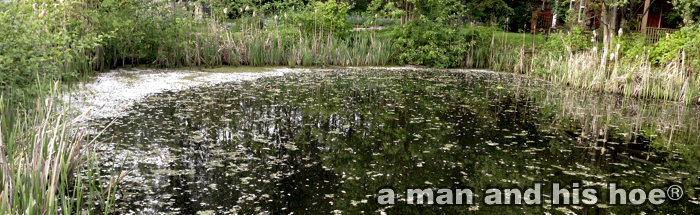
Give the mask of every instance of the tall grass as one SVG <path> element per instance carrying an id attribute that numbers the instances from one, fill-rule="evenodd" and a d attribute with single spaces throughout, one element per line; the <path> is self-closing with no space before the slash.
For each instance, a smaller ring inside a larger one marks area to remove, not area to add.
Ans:
<path id="1" fill-rule="evenodd" d="M 245 28 L 247 22 L 259 22 L 254 19 L 249 19 L 236 26 L 241 26 L 221 33 L 226 35 L 224 40 L 222 62 L 232 65 L 245 65 L 258 66 L 271 65 L 294 66 L 316 66 L 321 65 L 350 66 L 383 65 L 391 63 L 393 50 L 390 39 L 377 37 L 375 31 L 356 31 L 351 33 L 343 38 L 330 34 L 312 34 L 304 33 L 301 26 L 294 28 L 277 20 L 269 29 Z M 322 29 L 314 29 L 318 32 L 322 32 Z"/>
<path id="2" fill-rule="evenodd" d="M 40 96 L 34 104 L 18 108 L 9 108 L 6 100 L 0 107 L 0 176 L 3 185 L 0 191 L 0 214 L 69 214 L 89 212 L 93 214 L 111 211 L 109 207 L 114 200 L 114 188 L 105 189 L 103 184 L 93 163 L 95 158 L 90 149 L 95 143 L 89 141 L 87 133 L 74 129 L 80 124 L 74 125 L 73 120 L 68 119 L 68 110 L 58 111 L 58 81 L 50 94 Z M 86 174 L 87 178 L 81 176 Z"/>
<path id="3" fill-rule="evenodd" d="M 199 66 L 210 67 L 228 65 L 275 66 L 328 66 L 333 65 L 342 66 L 385 65 L 391 63 L 393 52 L 391 40 L 386 37 L 378 37 L 375 30 L 358 31 L 342 35 L 337 35 L 330 31 L 328 24 L 318 20 L 301 27 L 295 20 L 299 19 L 280 14 L 266 17 L 257 14 L 247 15 L 230 23 L 225 19 L 218 18 L 215 13 L 210 14 L 196 13 L 198 5 L 176 3 L 173 7 L 154 3 L 136 3 L 130 8 L 117 8 L 118 13 L 127 13 L 138 8 L 152 8 L 159 5 L 167 10 L 138 10 L 140 15 L 130 22 L 142 23 L 135 27 L 105 25 L 103 30 L 127 28 L 118 31 L 116 37 L 110 37 L 99 47 L 95 54 L 100 64 L 95 68 L 108 68 L 119 67 L 131 64 L 146 64 L 164 67 Z M 195 18 L 183 18 L 194 14 Z"/>
<path id="4" fill-rule="evenodd" d="M 700 103 L 700 90 L 697 84 L 700 80 L 700 75 L 693 73 L 688 65 L 685 51 L 680 51 L 676 58 L 660 64 L 655 64 L 649 59 L 648 52 L 631 60 L 624 60 L 621 56 L 619 45 L 608 50 L 598 50 L 596 46 L 589 50 L 581 51 L 575 51 L 565 42 L 563 38 L 554 36 L 549 39 L 559 39 L 564 41 L 565 49 L 564 54 L 539 47 L 528 49 L 524 43 L 518 48 L 503 40 L 500 45 L 495 40 L 497 33 L 493 33 L 491 38 L 490 45 L 478 45 L 482 44 L 489 44 L 489 41 L 475 41 L 466 47 L 466 54 L 460 60 L 459 66 L 471 68 L 484 68 L 496 71 L 522 73 L 547 80 L 556 84 L 597 92 L 617 94 L 645 99 L 657 99 L 690 103 Z"/>
<path id="5" fill-rule="evenodd" d="M 599 53 L 595 47 L 591 50 L 579 53 L 569 52 L 567 56 L 558 56 L 542 54 L 534 56 L 541 64 L 535 65 L 535 70 L 546 71 L 534 75 L 559 84 L 598 92 L 611 93 L 634 97 L 678 101 L 688 103 L 697 102 L 698 89 L 696 85 L 700 78 L 697 74 L 690 73 L 687 69 L 685 60 L 681 56 L 685 54 L 680 53 L 678 58 L 659 65 L 653 65 L 646 55 L 638 56 L 636 60 L 630 61 L 620 60 L 619 45 L 614 50 L 606 51 Z"/>

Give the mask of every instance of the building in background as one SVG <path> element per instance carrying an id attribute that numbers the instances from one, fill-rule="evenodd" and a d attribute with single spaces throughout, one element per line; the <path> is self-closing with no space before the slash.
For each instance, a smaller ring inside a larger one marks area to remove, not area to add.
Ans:
<path id="1" fill-rule="evenodd" d="M 676 31 L 682 21 L 678 12 L 674 10 L 673 0 L 643 0 L 638 2 L 634 1 L 627 2 L 628 4 L 617 7 L 616 18 L 614 23 L 615 29 L 622 28 L 626 32 L 638 32 L 647 36 L 650 42 L 656 42 L 661 38 Z M 556 14 L 568 10 L 573 11 L 574 20 L 587 32 L 597 29 L 601 26 L 600 15 L 600 8 L 601 0 L 531 0 L 532 19 L 530 28 L 539 33 L 549 33 L 556 29 L 565 23 L 563 16 Z M 569 24 L 575 25 L 577 23 L 574 22 Z M 560 8 L 556 11 L 554 8 Z"/>
<path id="2" fill-rule="evenodd" d="M 532 8 L 532 24 L 531 28 L 536 32 L 549 32 L 552 30 L 565 23 L 564 16 L 556 13 L 566 10 L 555 10 L 552 8 L 562 7 L 562 9 L 566 9 L 574 11 L 574 13 L 570 15 L 576 16 L 576 21 L 582 26 L 585 31 L 590 31 L 598 28 L 599 24 L 598 19 L 588 7 L 592 0 L 574 0 L 570 1 L 564 0 L 557 1 L 547 0 L 531 0 Z"/>
<path id="3" fill-rule="evenodd" d="M 681 21 L 677 12 L 674 10 L 672 0 L 645 0 L 643 5 L 644 6 L 637 10 L 637 18 L 640 24 L 640 33 L 645 34 L 651 42 L 656 42 L 661 38 L 665 37 L 667 34 L 671 34 L 676 31 Z"/>

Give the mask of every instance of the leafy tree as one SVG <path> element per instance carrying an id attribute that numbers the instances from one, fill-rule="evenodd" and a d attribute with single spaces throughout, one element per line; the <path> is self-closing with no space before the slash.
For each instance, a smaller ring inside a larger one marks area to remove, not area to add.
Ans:
<path id="1" fill-rule="evenodd" d="M 512 15 L 508 24 L 508 30 L 514 32 L 527 32 L 530 27 L 530 23 L 532 18 L 532 10 L 530 6 L 530 2 L 526 1 L 518 0 L 506 0 L 508 7 L 512 8 Z"/>
<path id="2" fill-rule="evenodd" d="M 471 14 L 472 18 L 484 22 L 491 22 L 488 24 L 494 24 L 499 17 L 505 17 L 513 15 L 514 11 L 505 0 L 468 0 L 467 7 Z M 524 4 L 523 1 L 518 1 L 521 5 Z"/>
<path id="3" fill-rule="evenodd" d="M 700 0 L 673 0 L 673 4 L 676 10 L 677 11 L 681 11 L 681 13 L 684 23 L 688 26 L 695 24 L 699 19 L 700 21 Z"/>
<path id="4" fill-rule="evenodd" d="M 249 15 L 256 11 L 258 14 L 265 13 L 280 13 L 292 10 L 299 10 L 304 9 L 305 6 L 314 1 L 308 0 L 207 0 L 206 2 L 210 3 L 214 5 L 219 8 L 228 8 L 227 15 L 231 18 L 236 18 L 240 17 L 245 14 Z"/>
<path id="5" fill-rule="evenodd" d="M 336 36 L 344 36 L 350 29 L 350 27 L 345 21 L 349 11 L 347 3 L 337 3 L 334 1 L 330 1 L 326 2 L 317 2 L 307 5 L 309 10 L 297 13 L 292 18 L 293 22 L 292 24 L 296 26 L 300 23 L 302 23 L 301 29 L 308 34 L 310 34 L 316 30 L 318 35 L 329 35 L 332 33 Z"/>
<path id="6" fill-rule="evenodd" d="M 39 81 L 46 80 L 54 81 L 56 80 L 74 78 L 86 70 L 92 70 L 88 56 L 105 35 L 94 31 L 87 20 L 95 15 L 86 10 L 81 10 L 70 6 L 77 1 L 64 1 L 59 4 L 48 5 L 39 1 L 18 1 L 11 3 L 0 3 L 0 91 L 5 93 L 4 99 L 13 99 L 30 98 L 38 93 L 33 86 Z M 67 18 L 64 14 L 71 14 L 74 16 Z"/>
<path id="7" fill-rule="evenodd" d="M 461 47 L 454 45 L 461 39 L 466 39 L 466 37 L 459 37 L 459 32 L 452 21 L 461 16 L 466 12 L 465 7 L 460 1 L 454 0 L 409 0 L 410 8 L 413 8 L 410 15 L 404 15 L 403 12 L 395 10 L 388 13 L 396 15 L 402 14 L 405 17 L 412 17 L 405 24 L 394 30 L 395 45 L 400 52 L 398 57 L 401 62 L 405 63 L 438 67 L 452 67 L 456 66 L 456 59 L 457 53 Z M 392 4 L 387 4 L 390 8 L 394 8 Z"/>

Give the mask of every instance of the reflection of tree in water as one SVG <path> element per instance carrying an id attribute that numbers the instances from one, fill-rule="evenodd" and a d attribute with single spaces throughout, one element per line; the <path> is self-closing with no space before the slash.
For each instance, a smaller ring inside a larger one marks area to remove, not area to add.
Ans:
<path id="1" fill-rule="evenodd" d="M 625 186 L 659 186 L 671 181 L 683 182 L 691 189 L 697 182 L 698 168 L 696 156 L 697 120 L 692 111 L 667 104 L 650 105 L 642 102 L 569 91 L 560 91 L 537 81 L 506 75 L 448 72 L 337 71 L 296 74 L 244 83 L 158 95 L 164 99 L 153 99 L 137 108 L 139 113 L 113 129 L 113 133 L 139 133 L 138 143 L 126 138 L 115 140 L 135 152 L 155 149 L 167 151 L 175 158 L 164 165 L 141 164 L 141 174 L 153 169 L 191 170 L 191 174 L 157 174 L 147 177 L 155 192 L 151 194 L 135 193 L 131 200 L 144 200 L 172 193 L 175 203 L 157 206 L 161 212 L 177 208 L 186 213 L 204 210 L 233 211 L 246 214 L 265 212 L 273 213 L 322 214 L 341 211 L 347 214 L 374 213 L 381 209 L 390 214 L 426 214 L 471 213 L 536 213 L 571 210 L 584 213 L 625 213 L 637 211 L 674 211 L 676 207 L 659 207 L 569 208 L 460 206 L 454 207 L 419 207 L 400 205 L 383 209 L 374 203 L 373 195 L 380 187 L 391 186 L 399 190 L 411 187 L 439 187 L 468 186 L 473 188 L 529 186 L 535 181 L 569 183 L 577 180 L 595 187 L 607 180 L 619 181 Z M 550 192 L 545 185 L 544 194 Z"/>

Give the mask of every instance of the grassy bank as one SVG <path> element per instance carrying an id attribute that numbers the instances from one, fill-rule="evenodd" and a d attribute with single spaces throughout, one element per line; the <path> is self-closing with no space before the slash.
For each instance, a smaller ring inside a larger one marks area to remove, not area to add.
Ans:
<path id="1" fill-rule="evenodd" d="M 212 67 L 225 65 L 276 66 L 334 66 L 386 65 L 392 61 L 393 48 L 390 38 L 374 31 L 351 31 L 339 6 L 334 3 L 320 4 L 313 7 L 313 11 L 301 11 L 269 15 L 250 13 L 241 8 L 242 17 L 234 20 L 217 18 L 223 16 L 223 10 L 217 7 L 212 14 L 198 13 L 202 9 L 196 4 L 180 4 L 171 10 L 164 11 L 148 11 L 146 16 L 133 18 L 130 22 L 143 23 L 134 27 L 127 33 L 117 33 L 121 37 L 113 37 L 105 41 L 95 54 L 98 63 L 97 68 L 113 68 L 131 64 L 145 64 L 162 67 L 197 66 Z M 113 8 L 124 13 L 130 13 L 134 9 L 151 7 L 151 3 L 132 3 L 134 8 Z M 105 31 L 126 26 L 101 26 Z M 169 23 L 159 28 L 152 28 L 162 22 Z M 192 16 L 193 12 L 195 17 L 191 19 L 182 19 L 183 16 Z"/>
<path id="2" fill-rule="evenodd" d="M 102 180 L 95 165 L 95 155 L 92 151 L 95 144 L 94 139 L 84 131 L 75 129 L 82 125 L 74 123 L 76 118 L 71 119 L 66 109 L 58 111 L 59 85 L 57 81 L 51 93 L 39 96 L 35 103 L 17 106 L 11 105 L 5 100 L 0 107 L 0 176 L 3 185 L 0 191 L 0 214 L 64 214 L 85 213 L 94 214 L 111 212 L 110 204 L 114 201 L 114 194 L 116 187 L 107 182 Z"/>
<path id="3" fill-rule="evenodd" d="M 549 36 L 503 32 L 507 23 L 493 27 L 485 27 L 463 22 L 438 7 L 417 13 L 425 18 L 410 20 L 404 23 L 379 21 L 396 20 L 379 17 L 348 17 L 346 3 L 316 2 L 305 7 L 265 14 L 253 8 L 221 8 L 213 5 L 210 13 L 204 13 L 201 4 L 133 1 L 101 2 L 79 0 L 66 2 L 54 7 L 26 2 L 3 9 L 3 20 L 11 21 L 11 12 L 25 16 L 32 24 L 15 23 L 20 27 L 3 26 L 22 30 L 14 33 L 6 33 L 13 40 L 30 34 L 29 43 L 6 50 L 14 61 L 5 61 L 9 70 L 4 88 L 8 97 L 20 97 L 32 83 L 26 77 L 69 80 L 98 71 L 132 65 L 146 65 L 170 68 L 186 66 L 214 67 L 227 65 L 240 66 L 375 66 L 394 64 L 410 64 L 440 67 L 484 68 L 497 71 L 527 74 L 567 86 L 600 92 L 615 93 L 637 97 L 697 103 L 698 89 L 694 86 L 698 75 L 688 72 L 695 66 L 687 61 L 697 56 L 671 55 L 657 52 L 674 52 L 659 48 L 651 52 L 637 50 L 640 42 L 619 38 L 615 41 L 622 46 L 621 50 L 614 47 L 600 48 L 589 41 L 590 35 L 567 31 Z M 351 30 L 360 20 L 371 25 L 385 25 L 387 29 Z M 27 48 L 41 51 L 23 54 Z M 678 50 L 672 42 L 667 50 Z M 231 19 L 230 14 L 237 14 L 237 18 Z M 60 53 L 49 56 L 41 53 Z M 31 32 L 40 32 L 35 38 Z"/>
<path id="4" fill-rule="evenodd" d="M 597 92 L 617 94 L 645 99 L 656 99 L 689 103 L 699 103 L 700 91 L 697 84 L 700 80 L 700 76 L 696 73 L 685 50 L 679 50 L 677 56 L 660 62 L 654 61 L 650 50 L 631 58 L 623 53 L 621 40 L 617 40 L 614 47 L 607 49 L 603 48 L 599 49 L 598 43 L 591 43 L 583 46 L 572 40 L 571 35 L 562 34 L 552 34 L 545 44 L 528 44 L 527 40 L 519 45 L 514 45 L 509 42 L 503 41 L 500 45 L 497 41 L 488 46 L 474 47 L 469 47 L 468 52 L 461 65 L 471 68 L 485 68 L 497 71 L 520 73 L 547 80 L 551 82 L 565 86 Z M 559 50 L 551 44 L 556 42 L 560 46 Z"/>

